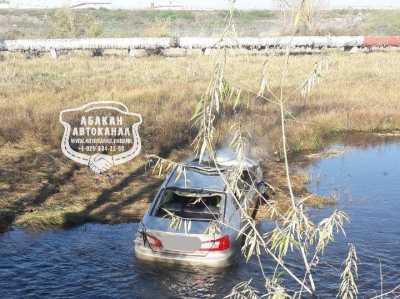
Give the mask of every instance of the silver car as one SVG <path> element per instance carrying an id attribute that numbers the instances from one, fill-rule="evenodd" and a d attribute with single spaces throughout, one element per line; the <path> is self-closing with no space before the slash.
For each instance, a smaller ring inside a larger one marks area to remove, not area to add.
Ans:
<path id="1" fill-rule="evenodd" d="M 237 258 L 240 253 L 241 241 L 238 236 L 242 223 L 242 215 L 241 210 L 229 189 L 221 172 L 229 171 L 239 163 L 231 151 L 217 152 L 216 160 L 218 168 L 194 160 L 186 163 L 185 170 L 183 174 L 176 169 L 172 170 L 167 176 L 139 225 L 134 244 L 136 257 L 140 260 L 165 262 L 189 265 L 202 265 L 210 267 L 223 267 L 231 265 Z M 262 173 L 259 163 L 246 157 L 245 162 L 245 170 L 242 174 L 242 180 L 249 183 L 244 188 L 243 196 L 239 200 L 242 207 L 250 212 L 256 207 L 258 195 L 266 192 L 266 185 L 262 179 Z M 175 220 L 175 224 L 170 223 Z"/>

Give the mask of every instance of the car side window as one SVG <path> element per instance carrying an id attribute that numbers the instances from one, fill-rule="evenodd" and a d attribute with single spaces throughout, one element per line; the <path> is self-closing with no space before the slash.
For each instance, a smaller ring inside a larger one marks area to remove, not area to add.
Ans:
<path id="1" fill-rule="evenodd" d="M 247 169 L 243 171 L 240 179 L 242 186 L 238 186 L 243 189 L 241 190 L 248 191 L 249 191 L 255 183 L 256 179 L 255 181 L 256 178 L 252 170 L 253 169 Z"/>
<path id="2" fill-rule="evenodd" d="M 250 191 L 252 187 L 255 182 L 255 177 L 251 170 L 252 169 L 244 169 L 237 183 L 241 194 L 235 193 L 235 197 L 237 198 L 239 202 L 242 202 L 245 197 L 246 193 Z"/>

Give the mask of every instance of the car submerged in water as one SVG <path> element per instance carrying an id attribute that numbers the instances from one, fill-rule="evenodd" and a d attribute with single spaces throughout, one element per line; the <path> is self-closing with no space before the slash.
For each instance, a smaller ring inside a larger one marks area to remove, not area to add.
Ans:
<path id="1" fill-rule="evenodd" d="M 250 216 L 257 206 L 260 194 L 265 194 L 267 186 L 264 182 L 261 168 L 258 162 L 248 158 L 245 159 L 240 181 L 244 182 L 242 196 L 236 200 L 229 189 L 222 173 L 232 171 L 239 163 L 232 151 L 217 152 L 214 164 L 195 160 L 185 163 L 184 173 L 176 168 L 169 173 L 141 221 L 134 242 L 135 256 L 141 261 L 162 262 L 187 265 L 202 265 L 215 268 L 228 266 L 234 263 L 239 256 L 242 242 L 238 232 L 242 229 L 243 208 Z M 174 215 L 178 222 L 174 227 L 171 223 Z"/>

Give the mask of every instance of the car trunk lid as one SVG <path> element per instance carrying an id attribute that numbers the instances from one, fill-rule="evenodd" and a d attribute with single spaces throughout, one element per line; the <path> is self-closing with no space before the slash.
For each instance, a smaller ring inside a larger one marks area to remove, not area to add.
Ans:
<path id="1" fill-rule="evenodd" d="M 175 231 L 169 227 L 170 223 L 168 219 L 155 217 L 151 217 L 153 221 L 149 221 L 149 225 L 142 224 L 143 227 L 142 232 L 144 243 L 154 251 L 168 253 L 190 255 L 205 256 L 210 252 L 224 250 L 230 248 L 230 242 L 229 238 L 218 233 L 212 234 L 205 233 L 209 227 L 209 223 L 200 222 L 196 221 L 192 221 L 190 225 L 190 230 L 186 231 L 182 228 Z"/>
<path id="2" fill-rule="evenodd" d="M 146 230 L 144 237 L 147 242 L 149 247 L 154 251 L 169 253 L 181 254 L 190 255 L 198 255 L 202 256 L 207 255 L 207 252 L 201 250 L 202 242 L 201 237 L 193 235 L 173 233 L 157 231 Z"/>

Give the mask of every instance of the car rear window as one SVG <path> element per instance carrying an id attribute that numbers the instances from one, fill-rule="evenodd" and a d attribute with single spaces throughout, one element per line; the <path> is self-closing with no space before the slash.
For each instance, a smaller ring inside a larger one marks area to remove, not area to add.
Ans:
<path id="1" fill-rule="evenodd" d="M 187 168 L 184 173 L 179 174 L 176 170 L 174 172 L 169 180 L 173 185 L 175 187 L 183 189 L 202 189 L 206 187 L 209 190 L 221 190 L 221 191 L 225 189 L 225 183 L 222 177 L 218 173 L 204 172 L 195 169 Z"/>
<path id="2" fill-rule="evenodd" d="M 159 204 L 154 213 L 154 216 L 159 217 L 169 217 L 171 213 L 179 217 L 197 220 L 211 220 L 218 219 L 220 215 L 222 200 L 222 195 L 217 193 L 203 194 L 205 193 L 194 193 L 171 189 L 165 189 L 161 197 Z"/>

